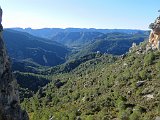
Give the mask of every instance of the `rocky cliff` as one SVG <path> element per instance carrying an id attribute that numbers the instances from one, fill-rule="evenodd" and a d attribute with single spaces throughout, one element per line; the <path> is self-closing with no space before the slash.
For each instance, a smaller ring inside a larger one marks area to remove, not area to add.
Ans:
<path id="1" fill-rule="evenodd" d="M 27 120 L 29 119 L 27 113 L 25 111 L 21 110 L 19 102 L 19 98 L 17 86 L 16 80 L 14 78 L 11 71 L 10 62 L 6 52 L 6 50 L 2 37 L 2 33 L 3 27 L 1 27 L 0 32 L 0 120 Z M 2 10 L 1 11 L 2 13 Z"/>
<path id="2" fill-rule="evenodd" d="M 150 43 L 153 49 L 157 49 L 160 50 L 160 16 L 156 18 L 155 22 L 150 24 L 149 27 L 151 30 L 152 28 L 149 39 L 149 43 Z"/>

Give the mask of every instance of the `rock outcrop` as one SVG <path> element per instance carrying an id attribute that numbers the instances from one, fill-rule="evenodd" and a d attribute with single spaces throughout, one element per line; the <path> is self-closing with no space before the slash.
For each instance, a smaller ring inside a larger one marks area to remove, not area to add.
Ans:
<path id="1" fill-rule="evenodd" d="M 155 22 L 150 24 L 149 27 L 151 30 L 152 28 L 149 39 L 150 46 L 151 44 L 152 49 L 156 49 L 160 50 L 160 16 L 156 18 Z"/>
<path id="2" fill-rule="evenodd" d="M 17 83 L 12 74 L 11 68 L 10 65 L 9 57 L 7 55 L 6 50 L 3 39 L 2 38 L 2 34 L 3 28 L 1 24 L 0 25 L 0 120 L 27 120 L 29 119 L 27 113 L 25 111 L 21 110 L 19 101 L 19 97 L 18 92 Z M 0 7 L 0 21 L 2 18 L 2 10 Z"/>

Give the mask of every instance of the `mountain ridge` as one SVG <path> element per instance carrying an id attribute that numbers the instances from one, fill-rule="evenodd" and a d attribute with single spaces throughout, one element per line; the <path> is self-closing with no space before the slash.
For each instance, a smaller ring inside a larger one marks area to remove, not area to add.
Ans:
<path id="1" fill-rule="evenodd" d="M 104 29 L 88 28 L 63 28 L 65 29 L 61 28 L 44 28 L 40 29 L 24 28 L 25 29 L 21 28 L 9 28 L 12 29 L 24 32 L 26 32 L 39 37 L 49 38 L 50 39 L 56 35 L 57 33 L 62 32 L 96 32 L 105 33 L 103 34 L 108 33 L 119 32 L 133 34 L 139 32 L 143 32 L 147 30 L 143 30 L 129 29 Z"/>

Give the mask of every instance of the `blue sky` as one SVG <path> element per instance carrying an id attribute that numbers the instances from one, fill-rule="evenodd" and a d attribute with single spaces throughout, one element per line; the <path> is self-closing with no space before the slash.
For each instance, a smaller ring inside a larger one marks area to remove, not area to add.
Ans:
<path id="1" fill-rule="evenodd" d="M 3 21 L 3 25 L 5 28 L 14 27 L 20 27 L 24 28 L 28 27 L 35 28 L 53 27 L 60 28 L 72 27 L 77 28 L 106 28 L 137 29 L 148 29 L 148 25 L 155 20 L 155 19 L 160 13 L 156 12 L 160 9 L 160 0 L 0 0 L 0 4 L 4 12 Z"/>

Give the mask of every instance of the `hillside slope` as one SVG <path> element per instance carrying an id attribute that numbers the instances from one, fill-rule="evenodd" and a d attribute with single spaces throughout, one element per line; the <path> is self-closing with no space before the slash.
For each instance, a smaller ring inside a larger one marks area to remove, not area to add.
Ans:
<path id="1" fill-rule="evenodd" d="M 69 53 L 69 49 L 68 49 L 64 46 L 58 43 L 52 41 L 52 42 L 46 39 L 35 37 L 27 33 L 19 32 L 12 30 L 5 30 L 4 33 L 4 41 L 5 39 L 7 50 L 8 48 L 9 55 L 12 59 L 14 61 L 21 61 L 26 60 L 31 61 L 37 63 L 41 65 L 49 66 L 53 66 L 65 62 L 65 58 L 68 53 Z"/>
<path id="2" fill-rule="evenodd" d="M 116 32 L 112 33 L 105 34 L 93 40 L 88 44 L 84 45 L 78 52 L 73 52 L 75 53 L 71 55 L 70 58 L 80 58 L 78 57 L 83 56 L 95 52 L 93 53 L 98 52 L 103 53 L 116 55 L 120 55 L 124 54 L 129 51 L 129 49 L 132 45 L 132 43 L 134 43 L 138 44 L 144 41 L 148 38 L 148 32 L 144 33 L 139 32 L 141 33 L 132 34 L 120 33 L 114 33 Z"/>
<path id="3" fill-rule="evenodd" d="M 59 120 L 72 120 L 76 119 L 81 120 L 132 120 L 154 120 L 160 116 L 160 76 L 159 77 L 160 69 L 160 51 L 145 51 L 145 42 L 139 46 L 137 46 L 131 49 L 132 52 L 125 55 L 125 56 L 115 59 L 115 57 L 108 55 L 103 55 L 98 58 L 93 59 L 80 64 L 74 69 L 69 72 L 56 74 L 51 75 L 52 81 L 44 87 L 39 90 L 33 97 L 29 99 L 25 99 L 22 104 L 23 107 L 28 110 L 31 120 L 42 119 L 46 119 L 53 118 Z"/>
<path id="4" fill-rule="evenodd" d="M 98 32 L 61 32 L 57 34 L 53 37 L 50 39 L 52 40 L 60 43 L 66 45 L 66 46 L 75 48 L 83 46 L 86 44 L 91 42 L 95 40 L 95 38 L 97 38 L 105 34 Z"/>
<path id="5" fill-rule="evenodd" d="M 134 43 L 139 44 L 139 43 L 144 41 L 144 40 L 149 36 L 142 33 L 131 34 L 119 33 L 110 33 L 108 34 L 107 34 L 99 38 L 94 42 L 87 47 L 85 47 L 89 50 L 87 51 L 97 52 L 95 51 L 100 51 L 101 53 L 105 53 L 105 52 L 109 54 L 119 55 L 124 54 L 127 52 L 132 45 L 132 43 Z"/>

